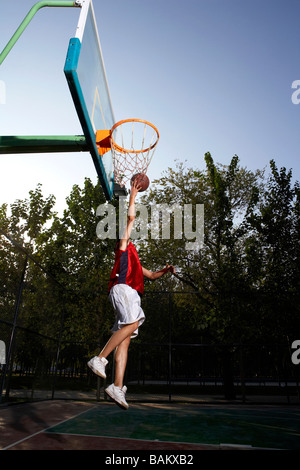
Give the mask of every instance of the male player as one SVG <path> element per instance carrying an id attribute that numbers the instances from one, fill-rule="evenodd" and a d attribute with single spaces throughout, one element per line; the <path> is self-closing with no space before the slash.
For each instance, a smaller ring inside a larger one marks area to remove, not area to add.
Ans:
<path id="1" fill-rule="evenodd" d="M 168 272 L 175 273 L 175 268 L 171 265 L 167 264 L 165 268 L 155 272 L 150 271 L 142 267 L 136 250 L 130 239 L 130 235 L 132 230 L 135 218 L 135 199 L 140 188 L 138 181 L 131 182 L 131 188 L 127 220 L 127 224 L 124 236 L 117 244 L 115 252 L 115 263 L 110 276 L 109 285 L 109 298 L 115 310 L 115 323 L 112 329 L 113 333 L 109 340 L 99 355 L 94 357 L 88 362 L 88 366 L 92 369 L 94 373 L 103 378 L 106 378 L 105 368 L 108 362 L 106 357 L 116 348 L 115 359 L 115 380 L 105 391 L 121 408 L 128 409 L 128 404 L 125 398 L 125 394 L 127 390 L 126 386 L 122 386 L 127 362 L 128 350 L 131 338 L 137 336 L 139 326 L 141 326 L 145 319 L 144 313 L 141 307 L 141 296 L 144 290 L 144 276 L 154 281 Z"/>

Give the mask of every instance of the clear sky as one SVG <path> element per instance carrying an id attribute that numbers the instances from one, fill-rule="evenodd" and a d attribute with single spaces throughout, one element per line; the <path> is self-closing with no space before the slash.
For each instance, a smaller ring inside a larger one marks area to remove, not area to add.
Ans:
<path id="1" fill-rule="evenodd" d="M 253 170 L 267 167 L 271 158 L 281 167 L 292 168 L 295 179 L 300 180 L 300 105 L 292 103 L 292 83 L 300 78 L 300 0 L 116 0 L 112 1 L 93 0 L 114 112 L 116 120 L 134 117 L 148 120 L 159 128 L 160 140 L 148 174 L 151 179 L 157 178 L 169 167 L 174 167 L 176 160 L 185 161 L 188 167 L 205 169 L 204 154 L 209 151 L 217 163 L 228 164 L 235 153 L 239 156 L 241 165 Z M 83 134 L 72 100 L 63 71 L 69 39 L 74 36 L 80 10 L 75 8 L 43 8 L 36 15 L 0 68 L 0 135 L 36 135 Z M 29 191 L 42 182 L 44 195 L 54 194 L 57 199 L 56 210 L 61 212 L 65 206 L 65 200 L 74 184 L 82 186 L 85 177 L 90 177 L 95 184 L 97 177 L 90 155 L 86 153 L 61 154 L 15 155 L 0 155 L 0 204 L 27 197 Z M 34 4 L 34 0 L 0 0 L 0 51 L 4 47 L 27 13 Z"/>

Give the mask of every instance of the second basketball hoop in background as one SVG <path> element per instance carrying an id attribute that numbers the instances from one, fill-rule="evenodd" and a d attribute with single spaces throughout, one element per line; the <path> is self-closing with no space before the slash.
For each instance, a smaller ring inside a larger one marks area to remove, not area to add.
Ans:
<path id="1" fill-rule="evenodd" d="M 139 189 L 139 192 L 142 192 L 146 190 L 149 186 L 149 179 L 147 175 L 143 173 L 138 173 L 134 175 L 133 176 L 131 179 L 131 183 L 135 181 L 141 186 L 141 189 Z"/>

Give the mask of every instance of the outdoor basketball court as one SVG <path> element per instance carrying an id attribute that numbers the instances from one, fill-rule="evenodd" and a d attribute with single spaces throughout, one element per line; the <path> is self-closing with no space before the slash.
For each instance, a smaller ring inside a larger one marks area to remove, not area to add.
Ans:
<path id="1" fill-rule="evenodd" d="M 128 411 L 121 410 L 114 404 L 107 402 L 57 400 L 13 405 L 0 406 L 0 450 L 53 450 L 170 451 L 174 455 L 205 450 L 217 451 L 271 449 L 300 450 L 300 411 L 299 407 L 239 405 L 152 403 L 131 403 Z M 75 34 L 69 41 L 64 71 L 77 114 L 82 127 L 83 136 L 0 136 L 0 153 L 68 152 L 83 151 L 90 153 L 106 199 L 110 201 L 115 193 L 116 183 L 121 185 L 136 172 L 146 173 L 159 137 L 157 129 L 150 122 L 133 119 L 115 122 L 93 7 L 91 0 L 51 2 L 51 6 L 80 8 L 79 19 Z M 0 65 L 23 30 L 35 14 L 47 2 L 38 2 L 27 17 L 0 56 Z M 120 140 L 114 134 L 118 128 Z M 137 136 L 142 144 L 134 143 Z"/>
<path id="2" fill-rule="evenodd" d="M 0 407 L 0 449 L 5 450 L 92 450 L 163 451 L 236 450 L 300 450 L 300 411 L 298 407 L 193 404 L 131 403 L 128 411 L 122 410 L 111 402 L 81 402 L 57 400 L 6 406 Z"/>

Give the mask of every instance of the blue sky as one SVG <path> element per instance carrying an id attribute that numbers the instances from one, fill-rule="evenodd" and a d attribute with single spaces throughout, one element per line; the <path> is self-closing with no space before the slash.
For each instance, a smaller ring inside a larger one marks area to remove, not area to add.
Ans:
<path id="1" fill-rule="evenodd" d="M 239 156 L 241 165 L 253 170 L 268 167 L 271 158 L 281 167 L 292 168 L 295 179 L 300 179 L 300 106 L 292 103 L 292 83 L 300 78 L 300 26 L 300 0 L 120 0 L 110 1 L 93 0 L 112 101 L 116 120 L 134 117 L 148 120 L 159 128 L 160 140 L 149 171 L 150 180 L 158 177 L 169 167 L 174 167 L 176 160 L 185 161 L 188 167 L 205 168 L 204 153 L 210 151 L 216 163 L 228 164 L 235 153 Z M 80 9 L 58 8 L 43 8 L 36 15 L 0 68 L 0 82 L 6 89 L 5 102 L 0 105 L 0 135 L 37 135 L 82 134 L 63 71 L 69 39 L 74 36 Z M 57 197 L 56 210 L 62 211 L 73 184 L 83 185 L 84 178 L 89 177 L 96 183 L 96 173 L 89 153 L 70 154 L 0 155 L 0 204 L 27 197 L 30 190 L 42 182 L 44 195 L 53 194 Z M 33 4 L 35 0 L 0 0 L 0 49 L 2 50 Z"/>

